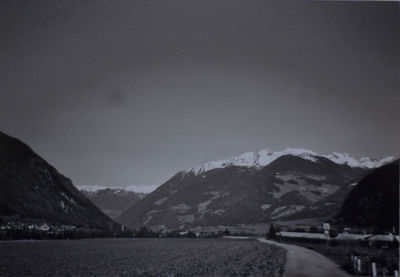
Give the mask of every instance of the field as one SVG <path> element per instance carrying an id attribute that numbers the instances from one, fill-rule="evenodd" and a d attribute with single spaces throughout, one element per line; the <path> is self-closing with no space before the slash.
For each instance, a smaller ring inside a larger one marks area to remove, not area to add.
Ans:
<path id="1" fill-rule="evenodd" d="M 282 269 L 285 259 L 285 251 L 274 246 L 263 244 L 254 240 L 202 239 L 84 239 L 86 240 L 8 241 L 0 242 L 0 276 L 138 276 L 197 276 L 201 275 L 214 276 L 278 276 Z"/>

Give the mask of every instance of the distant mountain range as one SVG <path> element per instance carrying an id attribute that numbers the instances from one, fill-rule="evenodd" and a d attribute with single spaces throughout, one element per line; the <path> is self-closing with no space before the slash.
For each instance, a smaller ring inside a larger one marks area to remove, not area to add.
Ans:
<path id="1" fill-rule="evenodd" d="M 372 169 L 391 161 L 391 157 L 378 160 L 369 158 L 355 159 L 346 154 L 320 155 L 309 150 L 289 148 L 279 152 L 264 150 L 257 153 L 246 153 L 239 156 L 224 160 L 211 162 L 179 172 L 169 180 L 129 209 L 117 219 L 121 223 L 133 227 L 147 226 L 153 228 L 185 228 L 197 226 L 248 224 L 262 223 L 291 218 L 330 217 L 337 213 L 348 194 L 361 178 L 370 173 Z"/>
<path id="2" fill-rule="evenodd" d="M 19 140 L 0 132 L 0 216 L 12 217 L 17 217 L 22 221 L 30 221 L 32 220 L 56 224 L 66 224 L 78 226 L 86 226 L 106 230 L 111 229 L 116 225 L 113 221 L 99 210 L 96 206 L 85 197 L 75 188 L 70 180 L 58 172 L 56 169 L 35 153 L 25 144 Z"/>
<path id="3" fill-rule="evenodd" d="M 119 188 L 104 188 L 96 190 L 92 188 L 83 187 L 80 191 L 91 201 L 107 215 L 112 218 L 118 217 L 130 207 L 139 201 L 147 195 L 146 193 L 139 193 Z"/>
<path id="4" fill-rule="evenodd" d="M 378 160 L 369 158 L 355 159 L 346 154 L 320 155 L 312 151 L 301 149 L 288 149 L 278 152 L 264 150 L 257 153 L 246 153 L 237 157 L 208 163 L 179 172 L 148 195 L 118 188 L 96 189 L 89 187 L 83 191 L 86 197 L 65 177 L 22 142 L 5 134 L 0 131 L 0 217 L 18 217 L 20 221 L 30 221 L 91 227 L 105 230 L 117 227 L 116 223 L 104 214 L 102 210 L 126 226 L 135 228 L 143 226 L 158 229 L 185 229 L 198 226 L 253 224 L 304 218 L 332 218 L 335 214 L 337 220 L 348 225 L 361 226 L 377 226 L 387 228 L 398 225 L 399 161 L 390 157 Z"/>
<path id="5" fill-rule="evenodd" d="M 355 188 L 350 193 L 344 203 L 337 217 L 341 223 L 352 226 L 363 227 L 377 227 L 382 229 L 391 230 L 392 227 L 399 227 L 399 160 L 397 160 L 378 168 L 363 178 Z"/>

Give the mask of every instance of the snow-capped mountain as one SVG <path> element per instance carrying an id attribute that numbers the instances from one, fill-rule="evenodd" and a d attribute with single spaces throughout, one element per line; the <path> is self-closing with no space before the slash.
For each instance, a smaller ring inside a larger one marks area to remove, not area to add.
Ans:
<path id="1" fill-rule="evenodd" d="M 366 158 L 362 158 L 358 160 L 345 153 L 344 154 L 335 152 L 328 155 L 322 155 L 309 150 L 297 148 L 286 148 L 285 150 L 272 152 L 268 149 L 262 150 L 258 152 L 248 152 L 235 157 L 230 158 L 218 161 L 211 161 L 198 166 L 189 168 L 184 172 L 191 172 L 195 174 L 199 174 L 217 168 L 223 168 L 229 166 L 237 166 L 246 167 L 261 168 L 266 166 L 281 156 L 290 155 L 300 157 L 313 162 L 317 162 L 319 157 L 324 157 L 337 164 L 343 165 L 347 165 L 351 167 L 368 168 L 370 169 L 378 167 L 393 160 L 393 157 L 386 157 L 382 159 Z"/>
<path id="2" fill-rule="evenodd" d="M 211 162 L 179 172 L 169 180 L 136 204 L 131 207 L 123 214 L 117 220 L 125 225 L 136 228 L 144 225 L 153 228 L 185 228 L 197 226 L 231 225 L 242 224 L 255 224 L 288 219 L 311 218 L 329 218 L 338 212 L 344 200 L 362 177 L 371 172 L 373 168 L 393 159 L 389 157 L 380 160 L 365 158 L 357 160 L 346 154 L 320 155 L 310 150 L 289 148 L 282 151 L 275 152 L 264 150 L 257 153 L 249 152 L 233 158 Z"/>
<path id="3" fill-rule="evenodd" d="M 394 157 L 387 157 L 379 159 L 374 158 L 364 157 L 358 160 L 350 156 L 349 154 L 345 153 L 344 154 L 335 152 L 329 155 L 322 155 L 325 157 L 338 164 L 342 164 L 346 165 L 353 167 L 369 168 L 370 169 L 379 167 L 390 162 L 394 160 Z"/>

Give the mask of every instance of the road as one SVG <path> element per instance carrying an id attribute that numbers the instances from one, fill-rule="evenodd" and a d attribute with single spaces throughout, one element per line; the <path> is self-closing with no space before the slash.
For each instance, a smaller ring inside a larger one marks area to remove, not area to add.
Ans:
<path id="1" fill-rule="evenodd" d="M 285 273 L 284 271 L 283 277 L 292 277 L 313 276 L 317 276 L 321 277 L 326 276 L 332 277 L 347 276 L 351 276 L 345 272 L 338 267 L 335 263 L 324 256 L 316 252 L 306 248 L 298 246 L 288 244 L 280 243 L 268 240 L 262 238 L 258 238 L 260 242 L 272 244 L 283 248 L 287 250 L 286 262 L 284 267 Z"/>

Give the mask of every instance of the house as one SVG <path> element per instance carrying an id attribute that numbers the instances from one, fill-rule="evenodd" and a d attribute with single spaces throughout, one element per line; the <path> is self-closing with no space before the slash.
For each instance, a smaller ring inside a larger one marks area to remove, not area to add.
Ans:
<path id="1" fill-rule="evenodd" d="M 50 228 L 47 224 L 43 224 L 39 226 L 39 230 L 42 231 L 49 231 L 50 229 Z"/>
<path id="2" fill-rule="evenodd" d="M 391 233 L 387 235 L 372 235 L 366 236 L 363 240 L 368 243 L 368 246 L 373 247 L 386 248 L 390 248 L 395 247 L 393 248 L 398 248 L 399 242 L 399 236 L 393 236 Z"/>

